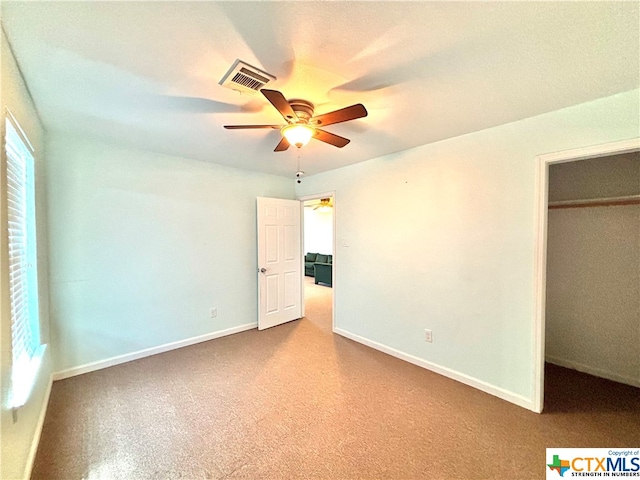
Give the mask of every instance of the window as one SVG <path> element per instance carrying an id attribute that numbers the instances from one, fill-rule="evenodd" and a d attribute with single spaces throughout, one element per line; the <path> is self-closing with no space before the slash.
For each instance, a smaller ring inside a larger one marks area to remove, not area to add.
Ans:
<path id="1" fill-rule="evenodd" d="M 12 372 L 11 403 L 14 408 L 24 405 L 30 393 L 35 380 L 44 348 L 40 345 L 40 330 L 37 283 L 37 265 L 35 219 L 35 199 L 34 160 L 30 143 L 17 123 L 9 114 L 5 121 L 5 147 L 7 163 L 6 176 L 7 225 L 9 257 L 9 279 L 12 331 Z"/>

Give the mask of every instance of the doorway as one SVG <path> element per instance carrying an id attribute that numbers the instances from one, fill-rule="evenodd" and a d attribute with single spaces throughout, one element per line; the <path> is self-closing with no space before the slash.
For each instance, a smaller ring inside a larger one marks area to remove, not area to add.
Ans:
<path id="1" fill-rule="evenodd" d="M 302 283 L 303 315 L 307 315 L 307 307 L 321 318 L 330 319 L 329 329 L 334 332 L 335 313 L 336 265 L 337 261 L 336 257 L 335 226 L 336 222 L 335 207 L 335 191 L 300 197 L 302 220 L 302 246 L 303 268 Z"/>
<path id="2" fill-rule="evenodd" d="M 537 219 L 535 269 L 535 278 L 534 351 L 534 363 L 533 410 L 540 413 L 544 410 L 544 393 L 546 346 L 547 285 L 548 273 L 547 268 L 549 235 L 549 208 L 550 204 L 549 175 L 550 166 L 560 164 L 640 152 L 640 138 L 540 156 L 537 159 Z M 640 202 L 640 197 L 632 195 L 623 195 L 616 198 L 610 197 L 607 202 L 625 202 L 631 204 Z M 554 205 L 572 209 L 579 201 L 567 200 Z M 598 202 L 592 199 L 592 203 Z"/>

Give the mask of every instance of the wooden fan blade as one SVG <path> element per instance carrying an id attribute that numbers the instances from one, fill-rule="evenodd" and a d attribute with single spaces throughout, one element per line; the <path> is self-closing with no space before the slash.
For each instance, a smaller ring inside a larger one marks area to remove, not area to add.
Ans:
<path id="1" fill-rule="evenodd" d="M 258 129 L 262 128 L 281 129 L 283 125 L 225 125 L 224 128 L 227 129 Z"/>
<path id="2" fill-rule="evenodd" d="M 286 138 L 284 137 L 282 137 L 282 139 L 276 147 L 274 151 L 275 152 L 277 152 L 284 151 L 288 149 L 290 145 Z"/>
<path id="3" fill-rule="evenodd" d="M 279 112 L 285 119 L 289 123 L 293 123 L 299 121 L 298 117 L 282 93 L 276 90 L 262 89 L 261 92 L 269 101 Z"/>
<path id="4" fill-rule="evenodd" d="M 366 117 L 368 113 L 365 107 L 361 104 L 357 104 L 311 118 L 310 123 L 314 125 L 323 126 L 339 123 L 359 118 Z"/>
<path id="5" fill-rule="evenodd" d="M 341 148 L 347 145 L 350 141 L 349 139 L 330 133 L 320 129 L 316 129 L 316 134 L 312 137 L 314 138 L 337 147 Z"/>

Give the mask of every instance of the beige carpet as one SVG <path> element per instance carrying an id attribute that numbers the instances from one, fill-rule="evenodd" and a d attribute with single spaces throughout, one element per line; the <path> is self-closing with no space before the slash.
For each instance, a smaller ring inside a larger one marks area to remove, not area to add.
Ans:
<path id="1" fill-rule="evenodd" d="M 260 332 L 253 330 L 84 375 L 55 383 L 33 474 L 36 479 L 227 479 L 350 478 L 439 479 L 542 479 L 545 474 L 545 447 L 636 447 L 640 445 L 640 390 L 556 367 L 547 368 L 547 413 L 538 415 L 461 384 L 332 334 L 330 310 L 332 289 L 307 281 L 307 315 L 304 319 Z"/>

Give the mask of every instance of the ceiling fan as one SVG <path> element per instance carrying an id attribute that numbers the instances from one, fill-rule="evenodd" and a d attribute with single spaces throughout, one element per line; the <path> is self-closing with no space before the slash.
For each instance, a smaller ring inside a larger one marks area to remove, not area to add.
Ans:
<path id="1" fill-rule="evenodd" d="M 317 210 L 326 211 L 329 209 L 333 208 L 332 198 L 323 198 L 316 200 L 312 200 L 305 202 L 304 207 L 306 208 L 310 208 L 313 210 Z"/>
<path id="2" fill-rule="evenodd" d="M 332 198 L 322 198 L 317 206 L 313 207 L 313 210 L 319 210 L 317 209 L 326 210 L 332 208 L 331 199 Z"/>
<path id="3" fill-rule="evenodd" d="M 321 126 L 325 126 L 365 117 L 369 114 L 362 104 L 357 104 L 327 113 L 314 116 L 314 106 L 311 102 L 301 99 L 293 99 L 287 100 L 281 92 L 262 88 L 261 92 L 283 117 L 287 123 L 283 125 L 224 125 L 225 129 L 251 129 L 268 128 L 280 130 L 282 138 L 276 147 L 275 152 L 286 151 L 292 144 L 299 148 L 305 145 L 313 138 L 340 148 L 346 146 L 350 141 L 349 139 L 333 134 L 319 128 Z"/>

